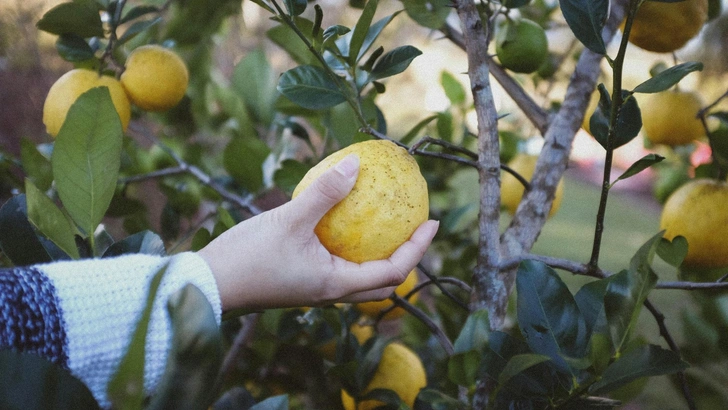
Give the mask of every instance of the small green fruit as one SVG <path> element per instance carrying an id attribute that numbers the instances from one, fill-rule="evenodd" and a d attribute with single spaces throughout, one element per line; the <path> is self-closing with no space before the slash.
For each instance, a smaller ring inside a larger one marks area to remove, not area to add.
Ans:
<path id="1" fill-rule="evenodd" d="M 496 35 L 496 54 L 502 66 L 512 71 L 519 73 L 531 73 L 537 70 L 546 61 L 548 54 L 548 41 L 543 28 L 533 21 L 526 19 L 521 19 L 517 20 L 508 20 L 500 29 Z"/>

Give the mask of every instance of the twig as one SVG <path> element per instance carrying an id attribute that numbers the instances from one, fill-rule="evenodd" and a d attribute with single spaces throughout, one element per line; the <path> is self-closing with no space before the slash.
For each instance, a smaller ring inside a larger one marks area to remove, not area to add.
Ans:
<path id="1" fill-rule="evenodd" d="M 187 172 L 185 168 L 177 166 L 178 167 L 171 167 L 153 171 L 145 174 L 133 175 L 128 177 L 120 178 L 118 182 L 122 184 L 126 184 L 139 182 L 151 179 L 154 179 L 174 175 L 176 175 Z"/>
<path id="2" fill-rule="evenodd" d="M 423 156 L 432 157 L 443 159 L 455 162 L 472 167 L 478 169 L 478 162 L 470 160 L 457 156 L 450 154 L 419 150 L 417 150 L 411 151 L 412 154 Z"/>
<path id="3" fill-rule="evenodd" d="M 442 329 L 423 312 L 419 309 L 404 299 L 393 293 L 390 297 L 394 304 L 402 308 L 422 322 L 436 337 L 439 342 L 448 355 L 451 356 L 454 354 L 454 348 L 452 343 Z"/>
<path id="4" fill-rule="evenodd" d="M 116 69 L 117 75 L 125 68 L 119 65 L 113 58 L 113 48 L 118 38 L 116 32 L 119 23 L 121 19 L 122 12 L 127 0 L 119 0 L 116 5 L 114 16 L 111 16 L 110 23 L 110 30 L 109 41 L 101 58 L 102 63 L 99 68 L 99 73 L 101 73 L 104 68 L 103 62 L 111 62 L 115 69 Z"/>
<path id="5" fill-rule="evenodd" d="M 424 288 L 431 285 L 439 283 L 445 283 L 455 285 L 459 287 L 466 292 L 469 293 L 472 291 L 471 287 L 466 283 L 458 278 L 450 277 L 442 277 L 435 280 L 428 280 L 424 281 L 419 284 L 404 296 L 405 299 L 409 299 L 412 295 L 418 292 Z"/>
<path id="6" fill-rule="evenodd" d="M 422 263 L 418 263 L 417 267 L 421 272 L 427 276 L 429 280 L 433 282 L 438 289 L 447 297 L 450 299 L 460 307 L 467 311 L 469 310 L 468 305 L 464 303 L 458 298 L 440 284 L 440 280 L 445 278 L 440 278 L 430 273 L 429 270 L 424 267 Z M 473 290 L 471 289 L 467 291 L 470 293 Z M 467 286 L 464 282 L 463 284 Z"/>
<path id="7" fill-rule="evenodd" d="M 403 148 L 409 150 L 409 147 L 405 144 L 399 141 L 393 139 L 369 126 L 359 128 L 359 131 L 373 136 L 376 138 L 390 141 Z"/>
<path id="8" fill-rule="evenodd" d="M 728 91 L 714 101 L 714 102 L 698 111 L 697 116 L 700 120 L 705 132 L 708 137 L 709 144 L 711 148 L 711 155 L 714 163 L 717 167 L 718 171 L 715 177 L 719 180 L 725 180 L 728 173 L 728 169 L 725 168 L 720 161 L 716 161 L 716 157 L 718 150 L 715 144 L 716 141 L 709 128 L 707 123 L 706 116 L 707 112 L 714 107 L 724 98 L 728 96 Z"/>
<path id="9" fill-rule="evenodd" d="M 449 150 L 457 152 L 466 155 L 474 160 L 478 160 L 478 154 L 461 146 L 439 139 L 428 136 L 424 136 L 417 142 L 410 147 L 408 151 L 412 152 L 418 149 L 422 146 L 432 144 L 439 145 Z"/>
<path id="10" fill-rule="evenodd" d="M 250 340 L 253 337 L 256 327 L 261 315 L 260 313 L 252 313 L 239 319 L 243 325 L 234 340 L 224 359 L 212 390 L 218 393 L 233 369 L 244 347 Z"/>

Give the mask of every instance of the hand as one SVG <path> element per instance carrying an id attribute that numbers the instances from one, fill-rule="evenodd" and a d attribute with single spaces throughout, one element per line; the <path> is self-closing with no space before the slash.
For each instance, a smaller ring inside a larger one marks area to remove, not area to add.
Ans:
<path id="1" fill-rule="evenodd" d="M 359 302 L 387 298 L 396 286 L 402 283 L 424 254 L 437 230 L 439 222 L 426 220 L 388 259 L 357 264 L 333 255 L 321 244 L 314 232 L 315 227 L 323 215 L 350 192 L 358 176 L 359 162 L 357 155 L 351 154 L 323 174 L 303 192 L 290 202 L 242 222 L 218 237 L 198 253 L 209 265 L 217 282 L 224 310 L 241 308 L 256 309 L 301 306 L 316 306 L 339 302 Z"/>

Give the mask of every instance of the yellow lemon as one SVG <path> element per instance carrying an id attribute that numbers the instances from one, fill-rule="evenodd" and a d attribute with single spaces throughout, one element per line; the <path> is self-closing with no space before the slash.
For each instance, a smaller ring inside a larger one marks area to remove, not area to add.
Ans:
<path id="1" fill-rule="evenodd" d="M 386 309 L 392 306 L 394 302 L 390 299 L 383 299 L 385 300 L 360 303 L 355 305 L 356 309 L 358 310 L 363 314 L 373 318 L 376 318 L 382 310 Z M 398 296 L 403 297 L 413 290 L 416 286 L 418 281 L 416 270 L 412 270 L 403 283 L 396 287 L 395 292 Z M 397 307 L 384 315 L 383 319 L 387 320 L 399 318 L 407 312 L 403 308 Z M 415 303 L 418 298 L 418 293 L 414 293 L 409 300 L 410 303 Z"/>
<path id="2" fill-rule="evenodd" d="M 54 137 L 58 134 L 70 108 L 80 95 L 95 87 L 106 86 L 109 90 L 113 104 L 120 118 L 124 132 L 130 120 L 130 103 L 120 83 L 113 77 L 102 75 L 95 71 L 84 69 L 74 69 L 61 76 L 51 87 L 45 100 L 43 110 L 43 121 L 49 134 Z"/>
<path id="3" fill-rule="evenodd" d="M 173 51 L 157 45 L 147 45 L 136 48 L 129 56 L 126 62 L 125 69 L 120 78 L 122 84 L 132 103 L 147 111 L 163 111 L 171 108 L 178 104 L 185 94 L 189 80 L 189 73 L 183 60 Z"/>
<path id="4" fill-rule="evenodd" d="M 728 205 L 728 186 L 725 182 L 709 179 L 697 179 L 684 184 L 671 195 L 666 202 L 663 209 L 660 222 L 660 227 L 665 230 L 664 237 L 671 240 L 678 235 L 685 237 L 688 242 L 688 253 L 683 263 L 685 266 L 703 268 L 715 268 L 728 266 L 728 213 L 726 209 Z"/>
<path id="5" fill-rule="evenodd" d="M 294 198 L 326 170 L 351 153 L 357 154 L 360 160 L 360 169 L 357 181 L 349 195 L 331 209 L 316 226 L 315 231 L 322 244 L 333 254 L 355 263 L 388 258 L 402 244 L 407 241 L 418 226 L 428 219 L 429 205 L 427 185 L 414 158 L 404 149 L 389 141 L 381 140 L 372 140 L 351 145 L 328 156 L 308 172 L 292 193 Z"/>
<path id="6" fill-rule="evenodd" d="M 706 135 L 701 121 L 695 116 L 702 107 L 702 101 L 699 94 L 689 91 L 665 91 L 653 94 L 647 98 L 641 107 L 644 133 L 647 139 L 656 144 L 662 144 L 671 146 L 687 144 Z"/>
<path id="7" fill-rule="evenodd" d="M 510 213 L 514 215 L 524 193 L 524 185 L 512 175 L 504 171 L 502 172 L 501 189 L 501 204 Z M 528 181 L 532 178 L 538 157 L 536 156 L 519 153 L 507 165 Z M 553 216 L 559 209 L 563 197 L 564 185 L 563 178 L 559 183 L 556 190 L 554 199 L 549 213 L 549 217 Z"/>
<path id="8" fill-rule="evenodd" d="M 687 42 L 698 34 L 707 20 L 708 6 L 708 0 L 685 0 L 677 2 L 668 3 L 655 1 L 644 1 L 638 10 L 631 29 L 629 41 L 633 44 L 645 50 L 664 53 L 674 51 L 684 46 Z"/>
<path id="9" fill-rule="evenodd" d="M 419 392 L 427 384 L 425 371 L 421 361 L 415 353 L 400 343 L 391 343 L 385 347 L 379 364 L 372 379 L 363 394 L 375 389 L 389 389 L 397 393 L 402 401 L 412 408 Z M 369 400 L 358 403 L 356 410 L 372 410 L 383 404 L 379 401 L 373 400 Z M 342 401 L 345 410 L 355 410 L 355 401 L 343 390 L 341 391 Z"/>

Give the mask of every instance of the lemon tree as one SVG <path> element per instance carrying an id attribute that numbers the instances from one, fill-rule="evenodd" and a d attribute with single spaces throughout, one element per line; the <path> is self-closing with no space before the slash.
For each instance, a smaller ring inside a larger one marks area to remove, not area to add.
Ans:
<path id="1" fill-rule="evenodd" d="M 146 45 L 134 49 L 126 61 L 125 69 L 120 78 L 121 83 L 131 102 L 143 109 L 149 111 L 165 111 L 177 105 L 185 95 L 189 80 L 189 74 L 185 62 L 173 51 L 158 45 Z"/>

